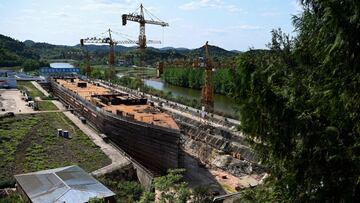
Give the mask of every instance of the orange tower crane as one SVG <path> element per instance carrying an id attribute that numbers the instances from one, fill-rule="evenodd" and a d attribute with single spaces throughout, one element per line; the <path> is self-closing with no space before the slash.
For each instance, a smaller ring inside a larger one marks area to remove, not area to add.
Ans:
<path id="1" fill-rule="evenodd" d="M 209 52 L 209 46 L 207 41 L 206 43 L 203 47 L 205 52 L 205 56 L 203 57 L 199 57 L 196 59 L 186 59 L 188 60 L 180 59 L 176 59 L 172 61 L 164 63 L 163 61 L 158 62 L 157 67 L 157 77 L 160 77 L 161 75 L 168 66 L 184 68 L 190 68 L 188 67 L 197 68 L 204 68 L 205 70 L 204 84 L 202 88 L 201 103 L 205 108 L 205 111 L 209 112 L 213 112 L 214 104 L 214 89 L 212 81 L 213 73 L 215 67 L 221 67 L 221 63 L 215 63 L 211 58 Z"/>
<path id="2" fill-rule="evenodd" d="M 209 112 L 213 112 L 214 104 L 214 90 L 212 82 L 212 78 L 213 72 L 214 67 L 212 59 L 210 57 L 208 49 L 208 42 L 206 42 L 205 47 L 205 64 L 204 62 L 205 68 L 205 76 L 204 85 L 202 88 L 202 95 L 201 102 L 204 106 L 205 107 L 205 111 Z"/>

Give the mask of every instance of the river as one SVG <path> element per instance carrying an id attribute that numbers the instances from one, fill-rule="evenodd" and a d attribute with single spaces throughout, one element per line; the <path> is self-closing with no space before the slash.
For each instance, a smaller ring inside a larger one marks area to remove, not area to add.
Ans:
<path id="1" fill-rule="evenodd" d="M 168 84 L 165 83 L 161 81 L 149 80 L 145 80 L 145 84 L 156 89 L 164 91 L 168 91 L 172 92 L 172 95 L 177 96 L 183 96 L 188 98 L 195 99 L 199 100 L 201 97 L 201 90 L 194 89 L 176 86 Z M 235 116 L 235 111 L 234 109 L 235 103 L 233 99 L 224 95 L 216 94 L 214 96 L 214 110 L 218 112 L 222 112 L 231 115 Z M 52 63 L 51 62 L 50 67 L 55 68 L 75 68 L 72 64 L 63 62 L 65 63 Z M 117 74 L 118 77 L 122 77 L 124 75 L 122 74 Z"/>
<path id="2" fill-rule="evenodd" d="M 199 100 L 201 97 L 201 90 L 199 90 L 188 88 L 181 87 L 168 84 L 165 83 L 161 81 L 149 80 L 145 80 L 145 84 L 156 89 L 164 91 L 170 91 L 175 96 L 183 96 L 188 98 L 197 99 Z M 221 112 L 235 116 L 235 111 L 233 107 L 235 106 L 235 103 L 233 99 L 224 95 L 216 94 L 214 96 L 214 110 L 218 112 Z"/>

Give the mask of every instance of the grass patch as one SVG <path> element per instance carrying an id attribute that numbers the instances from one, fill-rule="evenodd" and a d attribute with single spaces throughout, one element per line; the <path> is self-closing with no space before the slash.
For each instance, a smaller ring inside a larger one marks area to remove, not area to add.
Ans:
<path id="1" fill-rule="evenodd" d="M 30 81 L 18 81 L 17 84 L 18 89 L 22 90 L 26 90 L 29 95 L 34 99 L 36 97 L 41 97 L 45 96 L 42 92 L 37 89 Z"/>
<path id="2" fill-rule="evenodd" d="M 137 68 L 131 67 L 121 67 L 117 66 L 116 69 L 117 74 L 119 74 L 131 77 L 138 78 L 152 78 L 156 77 L 156 68 L 142 67 L 135 67 Z M 109 68 L 109 66 L 107 65 L 94 65 L 92 66 L 93 70 L 98 69 L 103 74 L 105 69 Z"/>
<path id="3" fill-rule="evenodd" d="M 47 100 L 45 101 L 38 101 L 38 107 L 40 111 L 58 110 L 58 109 L 50 100 L 53 98 L 45 96 L 40 90 L 39 90 L 29 81 L 18 81 L 17 84 L 18 89 L 27 91 L 28 94 L 35 100 L 36 97 L 40 97 L 43 100 Z"/>
<path id="4" fill-rule="evenodd" d="M 95 144 L 62 113 L 42 113 L 44 114 L 24 115 L 20 115 L 10 118 L 0 118 L 0 183 L 13 180 L 13 175 L 17 174 L 71 165 L 78 165 L 88 172 L 90 172 L 107 165 L 112 162 Z M 56 131 L 60 128 L 68 131 L 73 139 L 67 139 L 56 136 Z"/>
<path id="5" fill-rule="evenodd" d="M 54 110 L 58 110 L 58 108 L 51 102 L 53 101 L 38 101 L 38 105 L 39 111 L 47 111 Z"/>
<path id="6" fill-rule="evenodd" d="M 25 203 L 25 202 L 21 197 L 19 193 L 14 193 L 10 195 L 5 197 L 1 197 L 0 199 L 0 203 Z"/>
<path id="7" fill-rule="evenodd" d="M 155 78 L 156 76 L 156 69 L 154 68 L 140 67 L 136 67 L 138 68 L 117 68 L 117 73 L 120 74 L 131 77 L 138 78 Z"/>
<path id="8" fill-rule="evenodd" d="M 231 193 L 238 192 L 236 190 L 229 185 L 227 184 L 221 184 L 221 186 L 226 192 Z"/>
<path id="9" fill-rule="evenodd" d="M 23 68 L 20 66 L 15 66 L 13 67 L 0 67 L 0 70 L 8 70 L 19 71 Z"/>

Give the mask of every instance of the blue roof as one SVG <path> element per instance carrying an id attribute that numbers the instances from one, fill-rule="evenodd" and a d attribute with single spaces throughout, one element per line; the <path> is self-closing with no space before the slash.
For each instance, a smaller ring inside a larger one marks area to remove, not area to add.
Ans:
<path id="1" fill-rule="evenodd" d="M 78 68 L 54 68 L 42 67 L 44 68 L 40 68 L 40 73 L 43 74 L 53 74 L 70 73 L 80 73 L 80 69 Z"/>
<path id="2" fill-rule="evenodd" d="M 14 176 L 17 182 L 33 203 L 43 203 L 64 202 L 69 203 L 88 202 L 90 198 L 102 198 L 114 196 L 115 194 L 78 166 L 68 166 L 66 167 L 47 170 L 31 173 L 23 174 Z"/>

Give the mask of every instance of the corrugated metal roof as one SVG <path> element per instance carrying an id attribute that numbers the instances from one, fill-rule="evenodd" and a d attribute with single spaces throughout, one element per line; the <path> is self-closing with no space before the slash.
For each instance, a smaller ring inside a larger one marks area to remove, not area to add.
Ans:
<path id="1" fill-rule="evenodd" d="M 45 203 L 62 202 L 70 203 L 87 202 L 90 198 L 95 197 L 101 198 L 106 197 L 114 196 L 115 194 L 78 166 L 68 166 L 66 167 L 47 170 L 31 173 L 23 174 L 14 176 L 17 181 L 31 200 L 33 203 Z"/>

